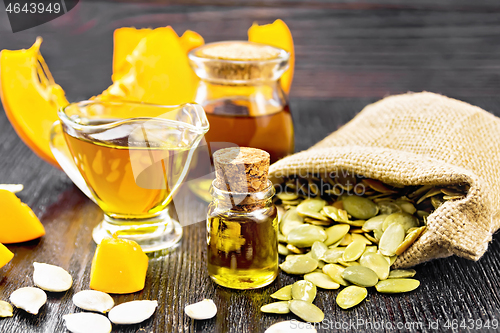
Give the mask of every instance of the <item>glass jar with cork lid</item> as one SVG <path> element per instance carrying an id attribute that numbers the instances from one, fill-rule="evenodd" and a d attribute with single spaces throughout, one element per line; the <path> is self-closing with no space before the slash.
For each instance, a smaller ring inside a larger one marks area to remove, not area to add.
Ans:
<path id="1" fill-rule="evenodd" d="M 272 163 L 294 152 L 294 135 L 292 119 L 288 104 L 288 99 L 280 84 L 280 77 L 288 69 L 289 53 L 282 49 L 263 44 L 243 41 L 226 41 L 224 42 L 210 43 L 189 52 L 190 63 L 200 80 L 195 101 L 205 109 L 211 128 L 205 137 L 212 152 L 220 148 L 235 146 L 258 148 L 269 152 Z"/>
<path id="2" fill-rule="evenodd" d="M 220 149 L 213 154 L 216 176 L 211 189 L 213 199 L 209 206 L 207 217 L 208 271 L 210 276 L 216 283 L 225 287 L 237 289 L 254 289 L 268 285 L 275 279 L 278 273 L 278 227 L 277 210 L 272 201 L 275 191 L 274 187 L 268 178 L 269 160 L 269 153 L 258 149 L 242 147 Z"/>

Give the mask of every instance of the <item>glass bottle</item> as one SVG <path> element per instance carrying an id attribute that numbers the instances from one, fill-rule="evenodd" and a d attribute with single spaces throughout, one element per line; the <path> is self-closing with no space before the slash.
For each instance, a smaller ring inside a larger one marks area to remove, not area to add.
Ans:
<path id="1" fill-rule="evenodd" d="M 191 65 L 200 79 L 195 101 L 205 109 L 210 125 L 210 129 L 205 138 L 212 152 L 218 149 L 234 146 L 258 148 L 269 152 L 272 163 L 294 152 L 294 137 L 293 124 L 286 94 L 281 87 L 280 78 L 288 67 L 289 53 L 281 49 L 262 44 L 240 41 L 224 42 L 210 43 L 191 51 L 189 57 Z"/>
<path id="2" fill-rule="evenodd" d="M 211 192 L 213 199 L 209 206 L 207 218 L 208 269 L 210 276 L 217 284 L 234 289 L 250 289 L 259 288 L 269 284 L 275 279 L 278 273 L 278 227 L 277 210 L 272 201 L 275 191 L 274 187 L 267 177 L 267 169 L 269 165 L 269 155 L 261 150 L 245 148 L 230 148 L 217 151 L 214 155 L 214 160 L 216 168 L 216 178 L 213 183 Z M 250 152 L 257 151 L 262 152 L 260 156 L 267 156 L 267 168 L 249 164 L 236 163 L 228 168 L 223 166 L 217 157 L 239 150 L 240 157 L 231 160 L 239 162 Z M 246 168 L 251 177 L 242 177 L 242 171 L 237 177 L 230 173 L 236 169 L 242 170 Z M 255 184 L 255 172 L 263 175 Z"/>

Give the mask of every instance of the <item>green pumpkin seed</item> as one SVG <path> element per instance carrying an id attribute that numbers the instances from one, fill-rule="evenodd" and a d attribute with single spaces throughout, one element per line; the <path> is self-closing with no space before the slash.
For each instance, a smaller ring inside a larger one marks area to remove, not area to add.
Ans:
<path id="1" fill-rule="evenodd" d="M 385 219 L 385 218 L 389 216 L 390 215 L 384 214 L 380 214 L 382 215 L 378 215 L 367 220 L 366 221 L 363 225 L 362 230 L 366 232 L 369 232 L 374 230 L 381 226 Z"/>
<path id="2" fill-rule="evenodd" d="M 342 258 L 345 248 L 341 247 L 343 248 L 338 248 L 328 249 L 323 255 L 321 259 L 322 260 L 328 263 L 337 263 L 339 259 L 343 259 Z"/>
<path id="3" fill-rule="evenodd" d="M 306 216 L 321 220 L 327 221 L 329 219 L 328 218 L 319 213 L 326 204 L 326 201 L 325 201 L 321 199 L 307 199 L 303 201 L 297 206 L 297 213 L 301 215 L 302 216 Z"/>
<path id="4" fill-rule="evenodd" d="M 337 242 L 342 240 L 347 233 L 349 232 L 350 226 L 347 224 L 338 224 L 333 226 L 326 229 L 325 232 L 327 236 L 326 240 L 324 241 L 325 245 L 329 246 Z"/>
<path id="5" fill-rule="evenodd" d="M 379 280 L 384 280 L 388 278 L 390 270 L 390 266 L 383 255 L 376 253 L 366 253 L 361 257 L 359 262 L 363 266 L 373 270 L 376 274 Z"/>
<path id="6" fill-rule="evenodd" d="M 409 278 L 413 277 L 416 273 L 417 272 L 413 269 L 409 269 L 405 270 L 401 269 L 391 270 L 388 277 L 389 279 L 404 278 Z"/>
<path id="7" fill-rule="evenodd" d="M 288 285 L 284 287 L 283 287 L 274 293 L 270 295 L 273 298 L 285 301 L 291 300 L 292 299 L 292 295 L 291 293 L 292 289 L 292 285 Z"/>
<path id="8" fill-rule="evenodd" d="M 358 241 L 354 241 L 347 246 L 343 254 L 343 261 L 348 262 L 354 261 L 360 258 L 364 251 L 366 247 L 366 245 L 363 241 L 357 240 Z"/>
<path id="9" fill-rule="evenodd" d="M 271 303 L 265 305 L 260 308 L 261 312 L 267 313 L 286 314 L 290 312 L 289 306 L 289 302 L 287 301 L 280 301 L 278 302 Z"/>
<path id="10" fill-rule="evenodd" d="M 292 299 L 297 300 L 302 300 L 311 303 L 313 302 L 316 296 L 317 291 L 316 287 L 312 282 L 305 280 L 301 280 L 296 282 L 292 285 Z"/>
<path id="11" fill-rule="evenodd" d="M 379 209 L 378 206 L 369 199 L 362 197 L 353 195 L 345 198 L 343 201 L 344 208 L 347 212 L 349 214 L 358 219 L 362 219 L 366 220 L 378 214 Z"/>
<path id="12" fill-rule="evenodd" d="M 291 230 L 295 228 L 304 224 L 304 219 L 297 212 L 296 208 L 294 207 L 288 210 L 283 216 L 280 226 L 281 232 L 284 236 L 287 236 Z"/>
<path id="13" fill-rule="evenodd" d="M 287 256 L 286 260 L 281 264 L 279 265 L 281 269 L 285 272 L 289 274 L 304 274 L 309 273 L 315 270 L 318 265 L 318 261 L 305 255 L 296 255 L 292 256 Z"/>
<path id="14" fill-rule="evenodd" d="M 352 241 L 352 237 L 350 233 L 346 234 L 339 244 L 341 246 L 348 246 Z"/>
<path id="15" fill-rule="evenodd" d="M 286 255 L 285 256 L 290 254 L 291 252 L 288 250 L 286 246 L 280 243 L 278 245 L 278 253 L 282 255 Z"/>
<path id="16" fill-rule="evenodd" d="M 305 301 L 299 300 L 291 300 L 289 307 L 292 313 L 293 313 L 303 320 L 307 322 L 321 322 L 324 318 L 324 313 L 318 307 L 311 303 Z"/>
<path id="17" fill-rule="evenodd" d="M 419 226 L 418 221 L 415 217 L 407 213 L 399 212 L 400 213 L 395 213 L 390 215 L 385 219 L 383 223 L 382 230 L 385 231 L 388 227 L 390 225 L 394 223 L 396 223 L 401 224 L 404 228 L 405 232 L 411 228 Z"/>
<path id="18" fill-rule="evenodd" d="M 403 241 L 396 250 L 395 253 L 396 255 L 400 255 L 409 247 L 416 241 L 422 232 L 426 227 L 424 226 L 422 227 L 414 230 L 406 235 Z"/>
<path id="19" fill-rule="evenodd" d="M 328 275 L 321 272 L 314 272 L 304 275 L 304 279 L 312 283 L 316 286 L 323 289 L 337 289 L 341 286 L 340 285 L 331 279 Z"/>
<path id="20" fill-rule="evenodd" d="M 327 235 L 323 228 L 307 224 L 305 224 L 295 228 L 288 233 L 287 239 L 288 243 L 301 248 L 307 247 L 311 247 L 314 242 L 318 241 L 322 242 L 327 239 Z"/>
<path id="21" fill-rule="evenodd" d="M 298 195 L 296 193 L 292 192 L 283 192 L 276 194 L 276 198 L 277 197 L 281 200 L 290 201 L 298 199 Z"/>
<path id="22" fill-rule="evenodd" d="M 324 253 L 328 250 L 328 248 L 323 242 L 317 241 L 315 242 L 314 242 L 311 248 L 311 254 L 313 259 L 319 260 L 323 257 Z"/>
<path id="23" fill-rule="evenodd" d="M 344 269 L 342 273 L 342 278 L 347 281 L 356 285 L 363 287 L 371 287 L 376 285 L 378 281 L 378 276 L 374 271 L 369 268 L 362 266 L 351 266 Z"/>
<path id="24" fill-rule="evenodd" d="M 402 243 L 405 237 L 405 232 L 404 227 L 398 223 L 394 223 L 389 225 L 387 229 L 383 233 L 379 243 L 379 249 L 380 253 L 386 256 L 393 256 L 401 243 Z"/>
<path id="25" fill-rule="evenodd" d="M 345 269 L 345 268 L 339 265 L 335 264 L 328 264 L 323 267 L 323 272 L 329 276 L 333 281 L 339 284 L 344 286 L 348 286 L 349 284 L 342 276 L 342 274 Z"/>
<path id="26" fill-rule="evenodd" d="M 337 304 L 343 309 L 348 309 L 353 307 L 357 305 L 363 301 L 366 297 L 368 293 L 366 288 L 357 286 L 348 286 L 338 293 L 336 300 Z"/>
<path id="27" fill-rule="evenodd" d="M 420 283 L 419 281 L 414 279 L 396 278 L 393 278 L 378 282 L 375 286 L 378 292 L 385 293 L 400 293 L 413 291 L 419 287 Z"/>

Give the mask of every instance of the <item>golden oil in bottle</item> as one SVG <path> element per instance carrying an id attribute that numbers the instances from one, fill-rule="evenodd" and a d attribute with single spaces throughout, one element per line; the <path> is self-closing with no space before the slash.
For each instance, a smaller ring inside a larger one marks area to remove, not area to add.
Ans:
<path id="1" fill-rule="evenodd" d="M 229 148 L 217 151 L 214 156 L 217 177 L 213 184 L 212 191 L 213 200 L 209 207 L 207 219 L 208 271 L 211 278 L 217 283 L 225 287 L 237 289 L 251 289 L 263 287 L 274 281 L 278 273 L 278 242 L 277 238 L 278 230 L 277 210 L 272 201 L 275 190 L 271 183 L 267 178 L 269 163 L 269 154 L 262 150 L 251 148 Z"/>

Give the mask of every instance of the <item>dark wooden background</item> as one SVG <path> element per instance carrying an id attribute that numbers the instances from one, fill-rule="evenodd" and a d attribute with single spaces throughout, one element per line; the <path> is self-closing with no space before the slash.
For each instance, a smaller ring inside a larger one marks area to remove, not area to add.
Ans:
<path id="1" fill-rule="evenodd" d="M 493 1 L 313 1 L 291 0 L 254 1 L 175 1 L 167 5 L 124 2 L 92 2 L 84 0 L 71 12 L 53 21 L 32 29 L 14 34 L 10 30 L 4 7 L 0 4 L 0 49 L 28 48 L 39 34 L 44 40 L 41 50 L 56 80 L 65 90 L 70 101 L 82 100 L 99 93 L 110 84 L 113 29 L 124 26 L 151 27 L 170 25 L 180 34 L 187 28 L 200 32 L 207 42 L 231 39 L 246 39 L 246 31 L 252 22 L 267 23 L 281 17 L 289 25 L 295 40 L 297 65 L 290 100 L 295 123 L 297 150 L 305 149 L 348 121 L 367 104 L 391 94 L 426 90 L 444 94 L 478 105 L 500 116 L 500 3 Z M 65 332 L 62 315 L 78 311 L 71 302 L 73 293 L 88 288 L 91 260 L 95 247 L 90 233 L 101 217 L 101 211 L 77 189 L 63 173 L 38 159 L 17 137 L 4 114 L 0 111 L 0 183 L 23 183 L 26 189 L 18 196 L 31 206 L 46 228 L 48 234 L 38 241 L 8 246 L 15 254 L 13 261 L 0 270 L 0 299 L 7 300 L 11 292 L 19 287 L 32 285 L 32 261 L 39 261 L 60 265 L 70 271 L 76 281 L 68 293 L 52 293 L 37 317 L 16 309 L 13 318 L 0 319 L 0 332 Z M 205 227 L 202 222 L 186 227 L 182 246 L 172 254 L 151 258 L 145 289 L 139 293 L 114 297 L 117 303 L 134 299 L 157 299 L 160 305 L 153 317 L 140 325 L 114 327 L 115 332 L 261 332 L 272 324 L 295 316 L 262 315 L 259 311 L 260 306 L 271 301 L 269 294 L 298 278 L 281 273 L 273 284 L 260 290 L 238 292 L 216 286 L 208 277 L 205 265 Z M 328 327 L 363 320 L 384 325 L 380 330 L 358 327 L 359 331 L 422 331 L 395 327 L 420 321 L 424 331 L 453 331 L 445 327 L 446 321 L 493 320 L 500 320 L 500 242 L 497 234 L 481 261 L 472 262 L 457 258 L 442 259 L 416 267 L 422 285 L 417 291 L 402 295 L 381 295 L 370 290 L 367 301 L 349 311 L 344 311 L 334 304 L 338 291 L 320 291 L 315 303 L 325 312 Z M 195 322 L 183 314 L 184 305 L 211 297 L 220 308 L 215 319 Z M 185 203 L 195 210 L 204 208 L 199 201 Z M 455 331 L 486 331 L 458 327 Z M 335 331 L 325 326 L 320 331 Z"/>

